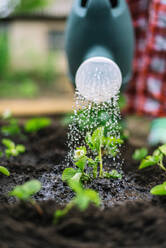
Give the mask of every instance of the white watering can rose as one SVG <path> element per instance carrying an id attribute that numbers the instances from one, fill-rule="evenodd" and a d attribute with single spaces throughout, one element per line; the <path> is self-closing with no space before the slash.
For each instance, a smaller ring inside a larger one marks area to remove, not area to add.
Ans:
<path id="1" fill-rule="evenodd" d="M 84 62 L 81 65 L 78 70 L 76 74 L 76 88 L 80 94 L 88 100 L 98 103 L 109 101 L 111 98 L 118 94 L 120 88 L 122 83 L 122 77 L 121 72 L 117 64 L 111 60 L 107 58 L 103 57 L 94 57 L 89 59 L 88 59 Z"/>

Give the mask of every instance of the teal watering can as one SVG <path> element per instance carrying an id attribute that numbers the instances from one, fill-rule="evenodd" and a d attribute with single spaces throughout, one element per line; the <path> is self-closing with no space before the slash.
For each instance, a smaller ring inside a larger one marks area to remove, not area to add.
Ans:
<path id="1" fill-rule="evenodd" d="M 94 62 L 93 58 L 97 59 L 93 65 L 92 71 L 94 76 L 94 72 L 98 71 L 103 75 L 102 66 L 96 67 L 96 63 L 105 64 L 107 67 L 107 62 L 112 61 L 112 65 L 116 66 L 120 69 L 122 77 L 123 85 L 127 83 L 131 77 L 132 71 L 132 65 L 134 46 L 134 36 L 131 18 L 128 7 L 125 0 L 75 0 L 73 4 L 72 10 L 67 24 L 65 44 L 70 78 L 75 87 L 77 73 L 82 64 L 87 61 Z M 85 63 L 86 67 L 85 71 L 87 76 L 92 73 L 87 69 L 92 67 Z M 85 82 L 91 83 L 88 78 L 84 79 Z M 96 77 L 95 81 L 100 78 L 98 73 Z M 115 75 L 120 77 L 119 71 L 115 71 L 118 73 Z M 110 72 L 114 72 L 114 70 L 110 69 Z M 105 79 L 106 82 L 107 77 Z"/>

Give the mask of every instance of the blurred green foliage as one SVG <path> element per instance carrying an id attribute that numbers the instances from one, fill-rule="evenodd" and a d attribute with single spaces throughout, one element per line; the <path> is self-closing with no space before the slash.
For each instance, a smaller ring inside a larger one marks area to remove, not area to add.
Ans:
<path id="1" fill-rule="evenodd" d="M 43 66 L 39 66 L 39 62 L 38 57 L 35 64 L 34 69 L 20 70 L 15 70 L 11 68 L 10 63 L 10 49 L 13 49 L 10 45 L 8 37 L 9 29 L 5 24 L 1 24 L 0 27 L 0 98 L 34 98 L 38 96 L 42 95 L 42 92 L 49 91 L 49 86 L 53 87 L 52 86 L 56 79 L 55 63 L 53 62 L 54 56 L 52 54 L 48 54 L 48 58 Z M 16 5 L 15 13 L 18 14 L 28 12 L 46 7 L 53 1 L 51 0 L 20 0 L 20 4 Z M 34 62 L 33 54 L 32 59 Z"/>
<path id="2" fill-rule="evenodd" d="M 21 70 L 15 70 L 11 69 L 9 64 L 4 66 L 4 65 L 0 68 L 0 97 L 3 98 L 34 98 L 39 96 L 42 95 L 42 91 L 43 93 L 50 91 L 50 89 L 56 82 L 56 75 L 57 77 L 56 69 L 53 62 L 52 57 L 52 55 L 49 55 L 45 65 L 41 66 L 36 65 L 33 69 Z M 1 62 L 1 58 L 0 56 L 0 60 Z M 3 73 L 1 73 L 2 70 Z"/>
<path id="3" fill-rule="evenodd" d="M 3 76 L 7 73 L 9 65 L 9 55 L 8 40 L 8 36 L 6 31 L 4 30 L 0 30 L 0 75 Z"/>
<path id="4" fill-rule="evenodd" d="M 30 12 L 38 9 L 41 8 L 47 7 L 52 1 L 53 0 L 20 0 L 20 4 L 16 6 L 15 13 L 18 14 L 26 12 Z"/>

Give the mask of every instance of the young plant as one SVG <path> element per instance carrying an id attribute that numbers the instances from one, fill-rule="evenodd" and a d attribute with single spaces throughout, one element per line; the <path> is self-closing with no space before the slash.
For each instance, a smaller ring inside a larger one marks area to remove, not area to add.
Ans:
<path id="1" fill-rule="evenodd" d="M 2 175 L 10 176 L 10 173 L 8 169 L 3 166 L 0 166 L 0 173 L 4 174 Z"/>
<path id="2" fill-rule="evenodd" d="M 84 189 L 81 184 L 81 183 L 76 180 L 69 180 L 68 183 L 69 187 L 75 192 L 76 196 L 67 204 L 65 208 L 61 210 L 57 210 L 54 214 L 54 223 L 56 224 L 59 220 L 61 218 L 65 216 L 71 209 L 71 208 L 76 207 L 81 211 L 85 211 L 89 206 L 90 204 L 94 204 L 95 206 L 99 207 L 101 203 L 98 193 L 93 190 L 89 189 Z"/>
<path id="3" fill-rule="evenodd" d="M 117 139 L 113 137 L 105 137 L 104 132 L 104 127 L 99 127 L 94 131 L 92 135 L 89 133 L 87 133 L 86 138 L 86 142 L 87 146 L 93 154 L 95 154 L 94 158 L 88 157 L 87 154 L 87 150 L 85 146 L 77 147 L 74 153 L 74 163 L 77 169 L 73 168 L 67 168 L 63 171 L 62 178 L 63 181 L 67 181 L 71 179 L 75 179 L 75 178 L 79 181 L 81 178 L 81 181 L 86 181 L 92 179 L 97 178 L 98 174 L 98 166 L 99 168 L 99 177 L 114 178 L 119 178 L 123 177 L 115 170 L 110 171 L 112 172 L 104 172 L 103 169 L 103 155 L 107 155 L 109 154 L 113 156 L 116 156 L 117 152 L 118 144 L 122 144 L 124 142 L 120 139 Z M 90 169 L 90 168 L 92 168 L 92 174 Z"/>
<path id="4" fill-rule="evenodd" d="M 139 169 L 143 169 L 150 166 L 154 166 L 156 165 L 160 167 L 160 168 L 166 172 L 166 169 L 163 162 L 164 158 L 166 155 L 166 144 L 163 144 L 165 145 L 160 146 L 155 150 L 154 151 L 152 155 L 147 155 L 148 152 L 146 148 L 143 148 L 139 150 L 136 150 L 134 154 L 133 153 L 133 158 L 136 160 L 141 160 L 141 162 L 139 168 Z M 166 182 L 162 183 L 164 184 L 157 185 L 151 189 L 150 193 L 154 195 L 166 195 Z"/>
<path id="5" fill-rule="evenodd" d="M 15 117 L 14 119 L 10 110 L 7 110 L 3 113 L 2 118 L 3 120 L 7 121 L 7 124 L 1 127 L 1 131 L 3 135 L 8 136 L 14 136 L 16 135 L 23 136 L 21 130 L 21 128 L 20 128 L 18 120 Z"/>
<path id="6" fill-rule="evenodd" d="M 15 157 L 22 153 L 24 153 L 26 149 L 25 150 L 25 146 L 20 144 L 16 145 L 14 142 L 9 139 L 4 139 L 3 138 L 2 143 L 6 148 L 5 151 L 6 157 L 10 158 L 11 156 L 15 156 Z"/>
<path id="7" fill-rule="evenodd" d="M 35 133 L 42 129 L 47 127 L 51 125 L 51 120 L 48 118 L 35 118 L 28 120 L 25 124 L 24 128 L 26 132 L 31 133 Z"/>
<path id="8" fill-rule="evenodd" d="M 34 179 L 34 180 L 29 181 L 25 183 L 22 185 L 18 185 L 8 194 L 11 196 L 13 196 L 17 198 L 21 201 L 24 202 L 28 202 L 32 204 L 35 207 L 39 214 L 41 214 L 43 213 L 41 208 L 40 207 L 32 197 L 33 196 L 40 191 L 41 187 L 41 185 L 40 181 Z"/>
<path id="9" fill-rule="evenodd" d="M 152 155 L 145 156 L 147 155 L 147 151 L 145 149 L 144 151 L 138 150 L 134 153 L 133 158 L 138 159 L 136 160 L 141 160 L 141 162 L 139 168 L 139 169 L 143 169 L 147 167 L 152 166 L 158 165 L 162 170 L 166 171 L 166 169 L 163 163 L 163 160 L 166 155 L 166 144 L 163 145 L 159 147 L 154 151 Z"/>
<path id="10" fill-rule="evenodd" d="M 163 182 L 165 183 L 156 186 L 151 189 L 150 193 L 154 195 L 166 195 L 166 182 Z"/>

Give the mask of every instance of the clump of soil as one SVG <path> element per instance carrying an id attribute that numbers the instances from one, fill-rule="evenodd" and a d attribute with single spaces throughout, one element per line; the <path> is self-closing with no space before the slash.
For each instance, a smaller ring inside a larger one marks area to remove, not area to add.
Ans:
<path id="1" fill-rule="evenodd" d="M 16 248 L 28 248 L 33 247 L 37 248 L 46 247 L 50 248 L 57 247 L 62 248 L 66 247 L 75 248 L 99 248 L 104 246 L 109 248 L 126 247 L 166 247 L 165 227 L 166 219 L 166 214 L 164 210 L 158 206 L 144 202 L 134 201 L 136 202 L 127 202 L 121 206 L 119 205 L 101 211 L 91 206 L 86 212 L 80 213 L 77 209 L 73 209 L 65 218 L 61 220 L 59 224 L 54 225 L 52 216 L 56 206 L 54 201 L 50 201 L 40 205 L 45 213 L 41 216 L 30 206 L 17 205 L 13 207 L 9 207 L 5 206 L 0 209 L 0 219 L 1 223 L 0 228 L 0 247 Z"/>

